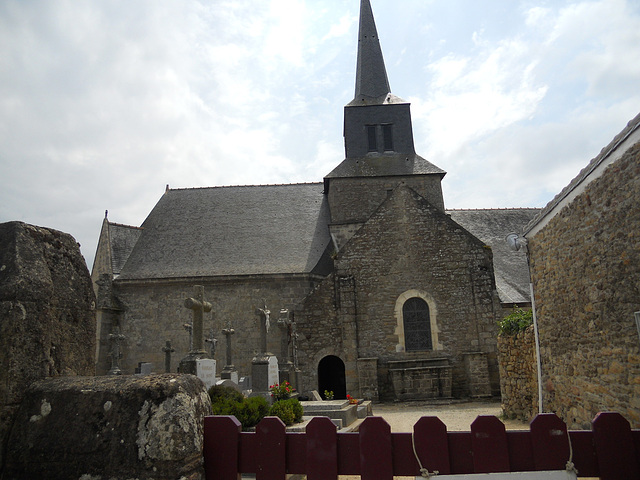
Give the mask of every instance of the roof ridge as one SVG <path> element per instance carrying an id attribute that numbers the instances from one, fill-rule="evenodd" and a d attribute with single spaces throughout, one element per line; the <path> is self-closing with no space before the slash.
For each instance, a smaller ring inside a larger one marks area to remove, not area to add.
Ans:
<path id="1" fill-rule="evenodd" d="M 131 225 L 123 224 L 115 222 L 110 222 L 112 221 L 107 220 L 109 225 L 114 226 L 123 227 L 127 228 L 143 230 L 143 227 Z"/>
<path id="2" fill-rule="evenodd" d="M 271 184 L 261 184 L 239 185 L 223 185 L 203 187 L 194 187 L 174 188 L 170 188 L 166 191 L 178 191 L 195 190 L 218 189 L 241 188 L 248 188 L 271 187 L 293 186 L 306 185 L 322 185 L 324 182 L 297 182 L 293 183 Z"/>
<path id="3" fill-rule="evenodd" d="M 543 207 L 498 207 L 496 208 L 446 208 L 445 211 L 496 211 L 517 210 L 541 210 Z"/>

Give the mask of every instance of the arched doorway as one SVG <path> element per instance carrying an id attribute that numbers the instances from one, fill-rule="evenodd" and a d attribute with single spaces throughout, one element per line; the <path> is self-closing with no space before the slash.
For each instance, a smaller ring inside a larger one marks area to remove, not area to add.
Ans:
<path id="1" fill-rule="evenodd" d="M 325 390 L 334 392 L 334 399 L 346 399 L 346 393 L 345 364 L 339 357 L 330 355 L 323 358 L 318 365 L 318 392 L 324 397 Z"/>

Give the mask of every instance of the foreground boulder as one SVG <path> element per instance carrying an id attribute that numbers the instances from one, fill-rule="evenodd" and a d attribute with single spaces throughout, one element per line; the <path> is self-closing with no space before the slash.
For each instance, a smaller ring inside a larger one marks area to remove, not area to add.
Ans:
<path id="1" fill-rule="evenodd" d="M 164 374 L 145 376 L 71 377 L 46 380 L 34 383 L 25 395 L 9 437 L 4 475 L 4 479 L 21 479 L 46 478 L 50 480 L 65 479 L 107 480 L 140 478 L 157 480 L 204 479 L 202 460 L 203 432 L 203 418 L 211 412 L 210 401 L 202 380 L 190 375 Z"/>
<path id="2" fill-rule="evenodd" d="M 89 273 L 78 244 L 71 235 L 51 229 L 30 225 L 20 222 L 0 223 L 0 467 L 3 461 L 7 433 L 28 386 L 35 381 L 50 377 L 72 375 L 93 375 L 95 371 L 95 298 Z"/>

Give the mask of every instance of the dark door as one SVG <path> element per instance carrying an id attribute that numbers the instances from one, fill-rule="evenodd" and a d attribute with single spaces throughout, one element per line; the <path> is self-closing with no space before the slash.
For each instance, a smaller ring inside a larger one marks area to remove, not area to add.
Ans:
<path id="1" fill-rule="evenodd" d="M 334 399 L 346 399 L 346 393 L 345 364 L 339 357 L 331 355 L 325 357 L 319 362 L 318 369 L 318 388 L 320 395 L 324 396 L 325 390 L 334 392 Z"/>

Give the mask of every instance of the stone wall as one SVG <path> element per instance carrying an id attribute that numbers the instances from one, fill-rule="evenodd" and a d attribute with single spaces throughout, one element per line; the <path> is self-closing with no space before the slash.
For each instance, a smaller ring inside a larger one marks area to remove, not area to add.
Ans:
<path id="1" fill-rule="evenodd" d="M 306 305 L 315 305 L 299 327 L 299 332 L 314 339 L 305 346 L 315 359 L 332 349 L 343 359 L 347 368 L 359 358 L 378 358 L 378 392 L 381 399 L 394 398 L 389 361 L 423 360 L 446 357 L 452 369 L 452 395 L 457 398 L 472 395 L 463 354 L 477 352 L 484 355 L 488 372 L 489 393 L 499 395 L 499 382 L 496 349 L 497 327 L 496 319 L 501 310 L 494 283 L 491 250 L 440 211 L 407 187 L 398 187 L 369 220 L 340 251 L 335 260 L 336 276 L 326 280 L 309 298 Z M 432 324 L 433 350 L 405 351 L 401 312 L 402 299 L 419 295 L 429 304 Z M 333 326 L 322 331 L 330 318 Z M 351 281 L 351 289 L 345 287 Z"/>
<path id="2" fill-rule="evenodd" d="M 203 383 L 195 376 L 174 374 L 146 376 L 68 377 L 38 381 L 30 387 L 17 414 L 7 447 L 7 460 L 2 478 L 21 480 L 44 478 L 51 480 L 64 479 L 123 479 L 142 478 L 152 480 L 204 480 L 204 471 L 202 461 L 203 435 L 203 418 L 211 412 L 210 401 Z"/>
<path id="3" fill-rule="evenodd" d="M 591 420 L 601 410 L 617 411 L 624 415 L 636 429 L 640 426 L 640 341 L 634 320 L 634 311 L 640 311 L 640 216 L 637 209 L 640 204 L 640 142 L 605 170 L 601 176 L 588 184 L 583 192 L 557 214 L 529 241 L 529 245 L 540 336 L 543 379 L 543 405 L 545 411 L 554 411 L 572 428 L 588 428 Z"/>
<path id="4" fill-rule="evenodd" d="M 287 334 L 278 323 L 280 308 L 293 310 L 313 287 L 315 281 L 313 276 L 258 276 L 233 279 L 198 280 L 198 284 L 204 285 L 204 298 L 213 305 L 210 313 L 204 313 L 204 333 L 206 338 L 212 328 L 218 341 L 215 356 L 220 373 L 226 362 L 226 345 L 221 330 L 230 325 L 236 330 L 232 338 L 232 359 L 240 376 L 251 375 L 251 359 L 258 353 L 260 342 L 259 316 L 256 312 L 256 308 L 263 308 L 265 303 L 271 312 L 270 325 L 268 336 L 268 350 L 280 357 L 283 337 Z M 108 337 L 114 322 L 118 322 L 125 337 L 121 367 L 124 373 L 133 374 L 138 362 L 152 362 L 154 372 L 164 372 L 164 349 L 166 340 L 170 340 L 175 351 L 171 359 L 171 371 L 176 373 L 178 363 L 189 351 L 189 335 L 183 326 L 192 322 L 192 311 L 184 307 L 185 299 L 192 296 L 194 283 L 181 282 L 119 282 L 115 280 L 114 291 L 120 303 L 122 311 L 119 315 L 102 315 L 106 323 L 102 326 L 101 353 L 98 374 L 105 374 L 109 368 L 107 354 L 110 348 Z"/>
<path id="5" fill-rule="evenodd" d="M 503 334 L 498 337 L 498 352 L 503 413 L 506 418 L 517 419 L 528 422 L 538 413 L 537 374 L 535 346 L 535 338 L 533 326 L 530 326 L 524 331 L 514 335 L 507 335 Z"/>
<path id="6" fill-rule="evenodd" d="M 0 224 L 0 464 L 11 422 L 28 386 L 34 382 L 49 377 L 71 375 L 92 375 L 95 371 L 95 299 L 89 273 L 77 243 L 72 236 L 58 231 L 17 222 Z"/>

